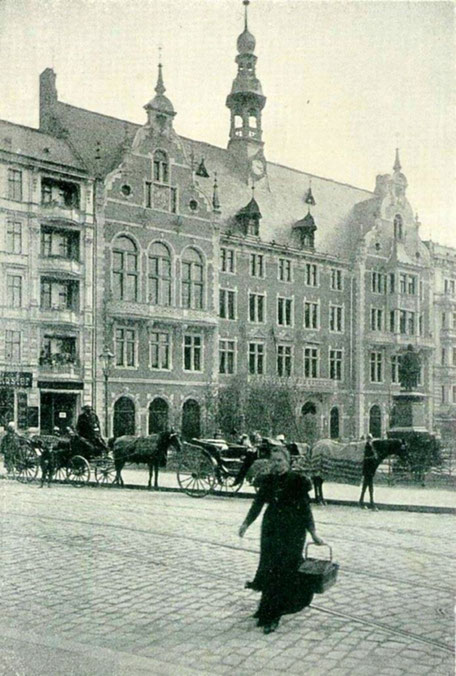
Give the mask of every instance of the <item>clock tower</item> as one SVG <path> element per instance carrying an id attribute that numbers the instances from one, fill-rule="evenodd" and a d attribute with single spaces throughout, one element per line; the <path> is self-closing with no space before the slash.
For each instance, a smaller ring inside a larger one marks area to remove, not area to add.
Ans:
<path id="1" fill-rule="evenodd" d="M 266 163 L 263 151 L 261 113 L 267 98 L 263 95 L 261 84 L 255 73 L 257 57 L 254 53 L 256 44 L 254 36 L 248 30 L 247 8 L 250 0 L 243 0 L 245 11 L 245 21 L 244 30 L 239 36 L 237 42 L 237 49 L 238 53 L 235 60 L 238 66 L 238 73 L 233 82 L 231 91 L 226 100 L 226 104 L 231 113 L 230 134 L 228 146 L 229 151 L 236 157 L 241 169 L 245 171 L 246 181 L 260 179 L 266 175 Z"/>

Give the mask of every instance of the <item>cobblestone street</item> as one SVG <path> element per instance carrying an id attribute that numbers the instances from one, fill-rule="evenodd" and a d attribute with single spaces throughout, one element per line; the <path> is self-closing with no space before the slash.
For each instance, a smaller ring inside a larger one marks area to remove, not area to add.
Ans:
<path id="1" fill-rule="evenodd" d="M 383 511 L 373 512 L 338 506 L 313 507 L 319 534 L 332 545 L 340 568 L 338 584 L 323 595 L 316 595 L 310 608 L 298 614 L 285 616 L 275 634 L 263 635 L 252 617 L 258 596 L 242 587 L 253 575 L 258 559 L 260 518 L 241 541 L 236 532 L 250 504 L 245 499 L 210 497 L 198 501 L 182 494 L 55 485 L 49 489 L 5 480 L 0 482 L 1 534 L 0 576 L 2 607 L 0 623 L 0 674 L 22 676 L 33 674 L 259 674 L 356 675 L 453 674 L 453 569 L 455 550 L 454 516 Z"/>

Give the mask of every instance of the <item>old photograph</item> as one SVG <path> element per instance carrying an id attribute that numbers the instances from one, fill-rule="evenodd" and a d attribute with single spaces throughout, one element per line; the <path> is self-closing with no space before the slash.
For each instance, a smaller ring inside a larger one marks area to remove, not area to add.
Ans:
<path id="1" fill-rule="evenodd" d="M 456 447 L 456 42 L 454 2 L 386 0 L 0 0 L 0 349 L 0 676 L 280 676 L 451 676 L 455 673 Z"/>

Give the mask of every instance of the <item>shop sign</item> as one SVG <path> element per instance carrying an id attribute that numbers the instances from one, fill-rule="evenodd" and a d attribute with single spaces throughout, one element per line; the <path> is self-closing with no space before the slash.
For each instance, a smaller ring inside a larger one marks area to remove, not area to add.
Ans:
<path id="1" fill-rule="evenodd" d="M 4 371 L 6 372 L 0 372 L 0 387 L 5 386 L 27 388 L 32 388 L 33 374 L 29 372 Z"/>

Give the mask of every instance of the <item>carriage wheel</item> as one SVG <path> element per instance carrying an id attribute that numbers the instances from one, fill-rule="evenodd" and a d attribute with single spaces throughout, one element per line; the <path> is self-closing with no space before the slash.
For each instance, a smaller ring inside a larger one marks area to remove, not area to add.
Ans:
<path id="1" fill-rule="evenodd" d="M 72 456 L 68 464 L 67 475 L 68 480 L 75 485 L 82 485 L 88 483 L 90 476 L 90 468 L 89 464 L 86 459 L 81 456 Z"/>
<path id="2" fill-rule="evenodd" d="M 56 468 L 53 474 L 53 480 L 57 481 L 62 483 L 67 481 L 68 479 L 68 472 L 67 468 L 63 467 L 59 467 L 57 468 Z"/>
<path id="3" fill-rule="evenodd" d="M 116 471 L 114 463 L 110 460 L 105 461 L 101 461 L 95 465 L 95 479 L 98 485 L 106 485 L 114 483 L 116 476 Z"/>
<path id="4" fill-rule="evenodd" d="M 204 497 L 213 489 L 215 481 L 215 477 L 213 464 L 210 458 L 205 452 L 200 449 L 193 449 L 191 450 L 184 450 L 179 458 L 177 472 L 177 479 L 180 487 L 184 490 L 186 494 L 195 497 Z"/>
<path id="5" fill-rule="evenodd" d="M 235 480 L 235 476 L 228 474 L 223 473 L 219 475 L 216 480 L 215 486 L 214 488 L 216 492 L 226 496 L 234 496 L 241 488 L 244 482 L 241 483 L 234 486 L 232 485 L 234 480 Z"/>
<path id="6" fill-rule="evenodd" d="M 36 478 L 39 466 L 38 453 L 32 448 L 25 448 L 20 450 L 19 456 L 16 461 L 16 465 L 15 467 L 17 479 L 22 482 L 31 482 Z"/>

